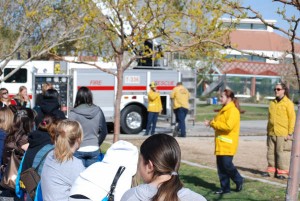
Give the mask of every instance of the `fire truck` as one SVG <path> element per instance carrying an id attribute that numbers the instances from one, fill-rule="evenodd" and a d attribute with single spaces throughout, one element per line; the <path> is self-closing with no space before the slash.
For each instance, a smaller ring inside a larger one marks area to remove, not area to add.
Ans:
<path id="1" fill-rule="evenodd" d="M 36 94 L 41 93 L 42 85 L 45 82 L 50 82 L 59 93 L 60 97 L 61 110 L 64 111 L 67 117 L 69 111 L 73 106 L 78 88 L 82 86 L 86 86 L 92 91 L 95 104 L 101 107 L 104 113 L 108 125 L 112 125 L 114 121 L 114 104 L 116 95 L 117 83 L 116 77 L 100 70 L 85 64 L 78 64 L 66 62 L 50 61 L 33 61 L 26 64 L 11 77 L 1 83 L 1 87 L 7 88 L 11 97 L 17 93 L 20 86 L 26 86 L 29 94 L 32 99 L 32 104 L 34 107 Z M 170 94 L 172 90 L 176 85 L 178 81 L 183 81 L 190 91 L 192 95 L 190 102 L 191 106 L 188 119 L 193 119 L 195 112 L 195 74 L 191 71 L 180 71 L 164 68 L 147 68 L 143 67 L 142 69 L 137 68 L 133 69 L 129 69 L 124 72 L 121 105 L 121 129 L 123 133 L 127 133 L 134 134 L 139 133 L 146 127 L 148 97 L 147 95 L 150 89 L 149 85 L 152 81 L 156 82 L 157 88 L 160 92 L 163 108 L 160 118 L 168 121 L 172 124 L 172 106 L 170 98 Z M 1 77 L 2 78 L 18 66 L 23 61 L 11 61 L 5 68 Z M 113 64 L 107 64 L 110 70 L 116 70 Z"/>

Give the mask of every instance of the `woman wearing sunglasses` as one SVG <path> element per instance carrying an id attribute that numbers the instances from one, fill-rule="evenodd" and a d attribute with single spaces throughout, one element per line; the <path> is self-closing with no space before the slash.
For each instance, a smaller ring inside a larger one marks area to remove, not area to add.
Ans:
<path id="1" fill-rule="evenodd" d="M 0 101 L 0 106 L 1 108 L 4 107 L 11 105 L 16 105 L 16 101 L 13 99 L 9 97 L 9 94 L 7 89 L 5 88 L 1 88 L 0 91 L 0 96 L 1 94 Z"/>
<path id="2" fill-rule="evenodd" d="M 293 135 L 296 117 L 295 113 L 294 104 L 289 98 L 288 90 L 287 86 L 283 83 L 277 83 L 274 89 L 275 99 L 270 102 L 269 109 L 269 115 L 267 129 L 267 158 L 268 164 L 267 171 L 262 175 L 270 177 L 270 173 L 274 174 L 276 178 L 281 179 L 286 179 L 289 173 L 289 167 L 291 151 Z"/>

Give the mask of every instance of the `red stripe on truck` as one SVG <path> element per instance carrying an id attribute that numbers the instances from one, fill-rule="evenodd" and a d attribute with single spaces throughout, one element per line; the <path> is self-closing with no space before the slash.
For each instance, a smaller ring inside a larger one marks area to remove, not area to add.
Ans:
<path id="1" fill-rule="evenodd" d="M 123 86 L 123 90 L 130 91 L 130 90 L 135 91 L 146 91 L 147 89 L 147 87 L 145 86 Z M 94 91 L 109 90 L 114 90 L 114 86 L 87 86 L 90 90 Z M 172 90 L 175 86 L 157 86 L 157 90 L 164 90 L 169 91 L 167 90 Z M 78 90 L 80 87 L 82 86 L 78 86 Z"/>
<path id="2" fill-rule="evenodd" d="M 96 90 L 114 90 L 114 86 L 87 86 L 87 89 L 88 87 L 91 91 Z M 82 86 L 78 86 L 78 90 L 80 87 Z"/>
<path id="3" fill-rule="evenodd" d="M 176 86 L 157 86 L 157 90 L 174 90 L 172 89 Z"/>
<path id="4" fill-rule="evenodd" d="M 145 90 L 148 88 L 145 86 L 123 86 L 123 90 Z"/>

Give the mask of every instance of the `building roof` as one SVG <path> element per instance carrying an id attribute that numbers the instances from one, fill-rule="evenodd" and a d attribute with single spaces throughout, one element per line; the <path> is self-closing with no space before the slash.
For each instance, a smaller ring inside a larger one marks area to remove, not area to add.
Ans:
<path id="1" fill-rule="evenodd" d="M 230 35 L 230 39 L 233 46 L 239 49 L 244 50 L 248 50 L 269 51 L 278 51 L 283 52 L 291 49 L 291 46 L 288 39 L 273 32 L 264 31 L 260 30 L 234 30 Z M 300 44 L 296 44 L 296 52 L 300 52 Z"/>
<path id="2" fill-rule="evenodd" d="M 240 74 L 249 75 L 247 74 L 253 75 L 272 76 L 280 76 L 284 70 L 288 67 L 282 64 L 275 64 L 259 62 L 239 61 L 233 61 L 231 62 L 222 62 L 221 64 L 220 71 L 224 74 Z"/>

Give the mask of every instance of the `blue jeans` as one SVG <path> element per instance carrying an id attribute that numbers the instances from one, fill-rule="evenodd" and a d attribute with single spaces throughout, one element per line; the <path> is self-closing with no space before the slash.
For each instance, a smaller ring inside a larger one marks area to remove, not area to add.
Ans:
<path id="1" fill-rule="evenodd" d="M 158 117 L 158 114 L 160 113 L 154 112 L 148 112 L 148 116 L 147 121 L 146 132 L 144 133 L 148 135 L 150 131 L 150 128 L 151 130 L 151 134 L 152 136 L 155 133 L 156 125 Z M 152 130 L 151 128 L 151 124 L 152 126 Z"/>
<path id="2" fill-rule="evenodd" d="M 188 109 L 181 107 L 179 108 L 178 108 L 174 110 L 176 118 L 176 120 L 178 123 L 178 128 L 181 132 L 181 137 L 186 137 L 186 132 L 185 119 L 188 112 Z"/>
<path id="3" fill-rule="evenodd" d="M 230 179 L 232 179 L 233 180 L 235 184 L 241 184 L 243 181 L 243 179 L 234 165 L 232 161 L 233 160 L 233 156 L 216 156 L 217 162 L 217 166 L 219 179 L 220 181 L 221 189 L 226 192 L 230 191 Z"/>
<path id="4" fill-rule="evenodd" d="M 98 157 L 100 152 L 99 151 L 98 149 L 97 151 L 91 152 L 84 152 L 76 151 L 74 154 L 75 157 L 82 160 L 84 166 L 87 167 L 94 163 L 98 161 Z"/>

